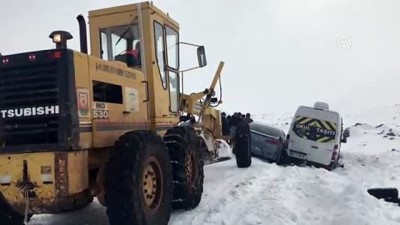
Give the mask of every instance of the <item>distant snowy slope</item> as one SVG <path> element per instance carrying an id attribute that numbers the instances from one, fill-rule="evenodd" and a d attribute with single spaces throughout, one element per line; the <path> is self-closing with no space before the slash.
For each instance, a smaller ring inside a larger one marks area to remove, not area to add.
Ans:
<path id="1" fill-rule="evenodd" d="M 343 112 L 344 121 L 347 127 L 356 123 L 367 123 L 373 126 L 376 126 L 382 124 L 396 128 L 400 129 L 400 104 L 396 104 L 392 105 L 384 106 L 369 108 L 370 109 L 361 110 L 357 112 Z"/>

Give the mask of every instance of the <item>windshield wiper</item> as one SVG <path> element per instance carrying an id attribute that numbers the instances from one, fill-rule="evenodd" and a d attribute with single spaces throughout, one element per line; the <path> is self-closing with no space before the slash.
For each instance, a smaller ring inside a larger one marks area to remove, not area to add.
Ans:
<path id="1" fill-rule="evenodd" d="M 121 36 L 116 43 L 115 46 L 119 45 L 118 44 L 122 39 L 123 38 L 124 38 L 126 34 L 131 28 L 130 26 Z"/>
<path id="2" fill-rule="evenodd" d="M 128 24 L 129 27 L 128 28 L 121 36 L 117 42 L 116 42 L 115 46 L 120 42 L 123 37 L 125 37 L 126 33 L 132 28 L 130 25 L 133 25 L 136 20 L 138 17 L 136 16 L 132 21 L 130 24 Z"/>

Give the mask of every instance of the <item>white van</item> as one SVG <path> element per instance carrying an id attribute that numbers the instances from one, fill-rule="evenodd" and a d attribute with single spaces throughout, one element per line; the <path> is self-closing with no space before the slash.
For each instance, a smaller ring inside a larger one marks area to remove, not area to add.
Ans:
<path id="1" fill-rule="evenodd" d="M 283 155 L 285 161 L 293 162 L 294 161 L 300 161 L 319 166 L 324 167 L 329 170 L 336 168 L 339 158 L 341 143 L 346 143 L 347 138 L 349 135 L 349 131 L 343 132 L 343 123 L 342 118 L 338 112 L 329 110 L 328 103 L 316 102 L 313 107 L 301 106 L 297 109 L 289 130 L 287 137 L 286 148 Z"/>

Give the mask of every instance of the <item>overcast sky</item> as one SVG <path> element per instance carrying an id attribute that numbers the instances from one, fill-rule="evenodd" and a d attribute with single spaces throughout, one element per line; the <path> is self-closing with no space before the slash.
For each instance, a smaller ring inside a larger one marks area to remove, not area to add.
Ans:
<path id="1" fill-rule="evenodd" d="M 298 105 L 311 105 L 316 101 L 326 101 L 334 110 L 354 110 L 371 106 L 400 103 L 400 16 L 398 12 L 400 0 L 263 0 L 244 1 L 221 0 L 158 0 L 153 2 L 181 24 L 181 41 L 205 45 L 208 59 L 208 66 L 193 72 L 188 72 L 185 77 L 185 89 L 191 91 L 200 91 L 209 85 L 220 60 L 226 62 L 222 73 L 224 110 L 258 113 L 267 113 L 294 112 Z M 76 18 L 78 14 L 88 15 L 87 10 L 138 2 L 123 0 L 61 0 L 57 1 L 43 0 L 30 1 L 14 0 L 0 6 L 1 21 L 0 52 L 7 54 L 53 48 L 53 44 L 47 36 L 54 30 L 60 29 L 70 31 L 74 37 L 69 46 L 79 51 L 79 33 Z M 185 62 L 182 67 L 189 67 L 191 63 Z"/>

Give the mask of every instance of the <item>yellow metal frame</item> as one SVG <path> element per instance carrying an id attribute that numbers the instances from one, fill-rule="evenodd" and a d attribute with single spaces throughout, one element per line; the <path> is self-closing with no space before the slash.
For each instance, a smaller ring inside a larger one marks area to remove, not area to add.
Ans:
<path id="1" fill-rule="evenodd" d="M 169 26 L 179 32 L 179 24 L 174 20 L 151 3 L 140 3 L 91 11 L 89 13 L 91 55 L 75 51 L 73 56 L 75 77 L 76 93 L 78 97 L 83 96 L 88 100 L 88 113 L 77 112 L 79 116 L 79 128 L 87 130 L 80 132 L 79 150 L 67 152 L 55 152 L 51 149 L 45 149 L 39 153 L 13 154 L 0 154 L 0 176 L 10 177 L 10 185 L 0 186 L 0 193 L 17 212 L 24 213 L 25 205 L 24 195 L 18 187 L 22 180 L 23 162 L 27 162 L 29 179 L 34 185 L 35 200 L 30 203 L 30 213 L 57 213 L 66 208 L 76 207 L 76 202 L 88 202 L 87 198 L 98 195 L 101 203 L 104 164 L 115 141 L 125 132 L 137 129 L 145 129 L 155 131 L 162 136 L 167 129 L 176 125 L 179 121 L 179 114 L 169 112 L 169 91 L 163 89 L 155 51 L 153 22 L 158 21 Z M 100 59 L 100 28 L 131 24 L 135 20 L 141 21 L 142 49 L 145 54 L 142 68 L 129 68 L 126 64 L 115 61 L 108 61 Z M 225 63 L 221 62 L 208 91 L 188 96 L 184 94 L 183 99 L 188 103 L 184 111 L 199 115 L 202 119 L 203 128 L 211 131 L 216 138 L 221 137 L 220 111 L 210 107 L 210 101 L 222 70 Z M 109 112 L 109 117 L 105 119 L 93 119 L 93 113 L 99 106 L 93 100 L 93 80 L 119 85 L 122 86 L 124 103 L 120 104 L 108 103 L 103 105 Z M 137 90 L 138 108 L 134 110 L 127 109 L 127 90 Z M 198 108 L 198 100 L 206 95 L 206 100 L 202 106 Z M 98 175 L 93 179 L 89 179 L 92 171 Z M 127 76 L 121 76 L 112 71 L 120 71 Z M 148 102 L 141 101 L 148 98 Z"/>

